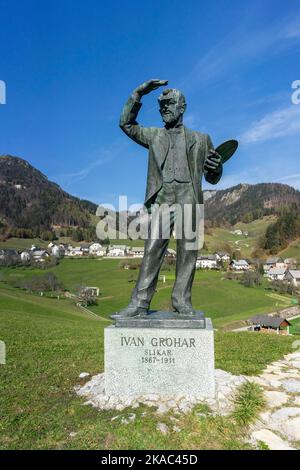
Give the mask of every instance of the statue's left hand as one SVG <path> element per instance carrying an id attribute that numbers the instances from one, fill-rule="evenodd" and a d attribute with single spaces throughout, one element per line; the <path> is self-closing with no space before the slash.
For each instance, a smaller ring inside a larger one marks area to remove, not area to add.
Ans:
<path id="1" fill-rule="evenodd" d="M 204 170 L 207 171 L 212 171 L 214 172 L 219 170 L 221 166 L 221 155 L 214 150 L 211 149 L 208 154 L 205 160 L 204 166 Z"/>

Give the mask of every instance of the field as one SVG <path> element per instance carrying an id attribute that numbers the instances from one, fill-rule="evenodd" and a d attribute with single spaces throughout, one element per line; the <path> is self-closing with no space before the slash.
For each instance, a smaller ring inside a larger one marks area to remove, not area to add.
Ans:
<path id="1" fill-rule="evenodd" d="M 197 270 L 192 292 L 194 306 L 213 319 L 215 327 L 223 327 L 233 322 L 246 319 L 256 314 L 270 312 L 288 306 L 291 302 L 291 297 L 287 296 L 274 295 L 265 289 L 265 284 L 258 288 L 246 288 L 236 281 L 226 279 L 223 272 Z M 96 286 L 100 288 L 101 294 L 98 301 L 98 305 L 91 308 L 92 311 L 108 319 L 110 314 L 125 306 L 129 302 L 130 294 L 138 275 L 138 270 L 125 270 L 122 266 L 123 261 L 115 259 L 64 259 L 56 266 L 46 271 L 54 273 L 69 292 L 74 293 L 79 285 Z M 173 266 L 170 271 L 161 271 L 166 277 L 166 282 L 158 281 L 157 292 L 151 305 L 152 309 L 167 309 L 171 308 L 170 298 L 175 275 Z M 2 280 L 11 283 L 36 274 L 43 275 L 44 271 L 32 268 L 2 268 L 0 275 Z M 61 302 L 66 302 L 62 298 Z"/>
<path id="2" fill-rule="evenodd" d="M 290 329 L 290 333 L 292 333 L 294 335 L 300 335 L 300 317 L 298 318 L 293 319 L 295 320 L 290 320 L 291 325 Z"/>
<path id="3" fill-rule="evenodd" d="M 182 430 L 179 434 L 172 431 L 164 437 L 156 428 L 158 422 L 172 423 L 170 416 L 158 416 L 152 408 L 127 409 L 121 412 L 100 412 L 84 404 L 84 400 L 77 397 L 73 390 L 74 385 L 83 382 L 78 378 L 79 372 L 86 371 L 93 374 L 103 371 L 103 328 L 109 323 L 83 313 L 68 299 L 63 301 L 27 294 L 0 282 L 0 320 L 1 328 L 0 339 L 5 341 L 7 350 L 7 364 L 0 366 L 0 412 L 1 422 L 0 449 L 192 449 L 242 449 L 250 447 L 243 440 L 247 432 L 247 424 L 235 415 L 224 418 L 210 416 L 208 406 L 198 406 L 190 413 L 179 418 L 178 425 Z M 270 362 L 280 358 L 291 349 L 292 338 L 285 338 L 274 335 L 257 335 L 250 333 L 229 333 L 217 332 L 216 337 L 216 367 L 238 374 L 257 374 Z M 121 417 L 127 417 L 130 412 L 136 413 L 135 423 L 121 424 Z M 260 395 L 257 390 L 252 390 L 250 395 L 256 403 Z M 69 271 L 66 281 L 71 285 L 76 281 Z M 67 262 L 58 268 L 68 271 Z M 120 417 L 112 421 L 116 414 Z M 122 282 L 119 289 L 123 288 Z"/>
<path id="4" fill-rule="evenodd" d="M 247 258 L 251 257 L 253 249 L 256 247 L 259 237 L 264 234 L 268 225 L 276 220 L 273 216 L 267 216 L 265 217 L 254 221 L 250 223 L 238 223 L 230 229 L 220 228 L 215 228 L 211 229 L 211 234 L 205 234 L 204 238 L 207 246 L 210 252 L 213 252 L 222 249 L 223 244 L 228 244 L 232 250 L 238 253 L 240 258 Z M 243 232 L 248 232 L 248 236 L 234 234 L 230 232 L 236 230 L 239 229 Z"/>
<path id="5" fill-rule="evenodd" d="M 297 239 L 297 240 L 293 242 L 284 250 L 278 254 L 284 258 L 294 258 L 298 259 L 299 262 L 300 258 L 300 239 Z"/>

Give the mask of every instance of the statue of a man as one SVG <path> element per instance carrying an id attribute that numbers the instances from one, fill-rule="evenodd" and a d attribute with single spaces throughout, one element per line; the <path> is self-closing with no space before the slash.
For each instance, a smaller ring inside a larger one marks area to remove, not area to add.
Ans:
<path id="1" fill-rule="evenodd" d="M 209 135 L 187 129 L 183 124 L 183 117 L 186 107 L 185 97 L 181 92 L 175 89 L 164 89 L 158 100 L 160 113 L 164 122 L 164 128 L 150 127 L 146 128 L 139 125 L 136 120 L 141 105 L 141 97 L 162 86 L 168 85 L 166 80 L 153 79 L 146 82 L 135 89 L 125 105 L 120 118 L 120 128 L 133 140 L 149 150 L 148 173 L 145 205 L 148 209 L 153 204 L 159 207 L 163 205 L 189 205 L 192 209 L 203 202 L 203 195 L 201 187 L 202 174 L 209 183 L 215 184 L 220 180 L 222 173 L 222 162 L 221 157 L 214 149 Z M 145 242 L 144 256 L 136 285 L 132 293 L 131 300 L 128 306 L 116 314 L 111 318 L 142 316 L 147 314 L 157 283 L 160 268 L 163 262 L 170 237 L 149 237 Z M 172 304 L 179 316 L 195 316 L 191 301 L 191 290 L 195 271 L 198 249 L 188 249 L 184 229 L 181 237 L 177 238 L 176 278 L 172 294 Z M 170 232 L 173 231 L 175 216 L 170 225 Z"/>

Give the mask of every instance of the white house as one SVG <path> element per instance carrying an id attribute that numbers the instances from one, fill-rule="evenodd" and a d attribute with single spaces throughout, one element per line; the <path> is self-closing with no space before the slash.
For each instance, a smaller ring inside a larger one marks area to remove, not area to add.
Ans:
<path id="1" fill-rule="evenodd" d="M 246 260 L 232 260 L 230 264 L 231 269 L 238 271 L 244 271 L 249 270 L 250 266 Z"/>
<path id="2" fill-rule="evenodd" d="M 95 242 L 91 244 L 89 248 L 89 254 L 94 256 L 98 256 L 100 257 L 105 255 L 106 253 L 106 248 L 103 247 L 100 243 L 96 242 Z"/>
<path id="3" fill-rule="evenodd" d="M 176 258 L 176 250 L 169 248 L 167 248 L 166 252 L 166 256 Z"/>
<path id="4" fill-rule="evenodd" d="M 215 269 L 218 267 L 217 264 L 217 259 L 215 255 L 205 255 L 198 257 L 196 263 L 196 268 L 199 269 Z"/>
<path id="5" fill-rule="evenodd" d="M 126 245 L 110 245 L 109 248 L 107 255 L 109 257 L 124 257 L 127 253 L 127 249 Z"/>
<path id="6" fill-rule="evenodd" d="M 229 264 L 230 260 L 230 255 L 226 252 L 217 252 L 216 255 L 217 260 L 219 261 L 228 262 Z"/>
<path id="7" fill-rule="evenodd" d="M 300 270 L 289 270 L 286 272 L 285 279 L 291 283 L 296 286 L 300 286 Z"/>
<path id="8" fill-rule="evenodd" d="M 287 258 L 283 260 L 285 261 L 284 262 L 289 270 L 291 269 L 294 270 L 297 268 L 297 259 L 293 258 Z"/>
<path id="9" fill-rule="evenodd" d="M 91 244 L 87 243 L 82 243 L 80 246 L 81 249 L 84 255 L 88 255 L 89 253 L 89 249 Z"/>
<path id="10" fill-rule="evenodd" d="M 21 260 L 22 262 L 26 262 L 30 261 L 31 257 L 31 255 L 30 251 L 26 250 L 23 250 L 20 254 Z"/>
<path id="11" fill-rule="evenodd" d="M 42 249 L 43 250 L 36 249 L 32 251 L 32 257 L 34 261 L 40 262 L 44 262 L 46 258 L 48 258 L 50 256 L 48 252 L 47 251 Z"/>
<path id="12" fill-rule="evenodd" d="M 280 269 L 287 268 L 287 265 L 283 262 L 282 258 L 281 258 L 277 256 L 274 256 L 267 259 L 263 267 L 265 273 L 267 273 L 270 268 L 276 268 Z"/>
<path id="13" fill-rule="evenodd" d="M 83 288 L 83 290 L 85 293 L 89 293 L 90 294 L 93 296 L 97 296 L 97 298 L 100 294 L 100 290 L 99 287 L 91 286 L 87 286 Z"/>
<path id="14" fill-rule="evenodd" d="M 133 247 L 129 250 L 129 254 L 133 256 L 135 258 L 142 258 L 144 255 L 144 247 Z"/>
<path id="15" fill-rule="evenodd" d="M 267 271 L 266 276 L 269 280 L 284 280 L 286 272 L 286 268 L 280 268 L 272 267 Z"/>
<path id="16" fill-rule="evenodd" d="M 70 245 L 69 244 L 67 251 L 65 253 L 66 256 L 71 256 L 69 257 L 78 256 L 83 256 L 83 252 L 81 248 L 82 247 L 73 247 Z"/>
<path id="17" fill-rule="evenodd" d="M 237 235 L 242 235 L 242 230 L 238 229 L 231 231 L 230 233 Z"/>
<path id="18" fill-rule="evenodd" d="M 65 249 L 64 245 L 60 244 L 61 245 L 53 245 L 51 250 L 51 254 L 54 256 L 58 258 L 63 257 L 65 254 Z"/>

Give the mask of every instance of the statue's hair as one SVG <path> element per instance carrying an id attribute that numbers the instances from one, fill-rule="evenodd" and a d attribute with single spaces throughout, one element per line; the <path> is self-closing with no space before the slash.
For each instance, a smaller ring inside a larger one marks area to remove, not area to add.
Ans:
<path id="1" fill-rule="evenodd" d="M 183 93 L 176 89 L 170 88 L 166 88 L 168 89 L 164 89 L 160 96 L 158 98 L 158 102 L 159 102 L 170 97 L 168 95 L 174 96 L 177 100 L 180 105 L 186 105 L 186 100 L 184 95 L 183 94 Z"/>

